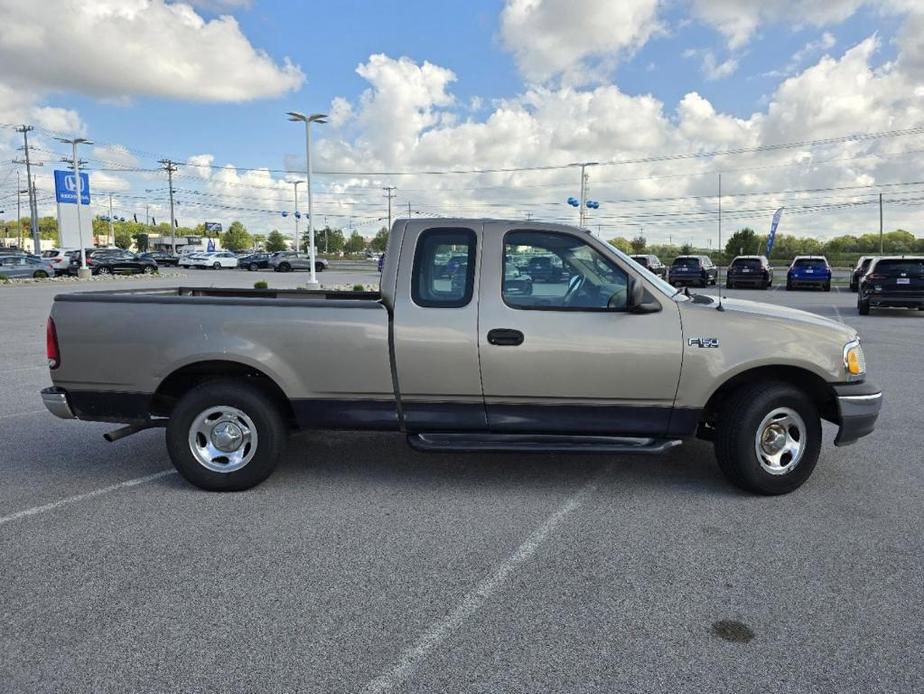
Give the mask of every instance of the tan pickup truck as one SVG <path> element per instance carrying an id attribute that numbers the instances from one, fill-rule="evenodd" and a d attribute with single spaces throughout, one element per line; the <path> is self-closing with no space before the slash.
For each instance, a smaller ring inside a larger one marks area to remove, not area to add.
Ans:
<path id="1" fill-rule="evenodd" d="M 258 484 L 271 473 L 292 429 L 368 429 L 404 432 L 413 448 L 425 450 L 658 454 L 693 436 L 713 441 L 719 466 L 731 482 L 754 493 L 777 494 L 797 489 L 812 473 L 822 444 L 821 419 L 839 426 L 835 445 L 849 444 L 874 430 L 882 393 L 866 379 L 863 352 L 854 329 L 809 313 L 770 305 L 678 291 L 606 243 L 581 230 L 554 224 L 490 220 L 398 219 L 391 230 L 379 293 L 175 288 L 74 293 L 56 297 L 48 325 L 48 354 L 53 386 L 41 392 L 46 406 L 57 416 L 128 424 L 107 436 L 112 441 L 145 428 L 165 426 L 168 455 L 185 478 L 206 490 L 242 490 Z"/>

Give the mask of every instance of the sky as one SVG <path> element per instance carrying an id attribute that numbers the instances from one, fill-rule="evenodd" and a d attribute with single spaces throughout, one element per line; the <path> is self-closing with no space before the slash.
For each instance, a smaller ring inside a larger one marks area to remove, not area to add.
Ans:
<path id="1" fill-rule="evenodd" d="M 345 1 L 328 3 L 257 0 L 199 0 L 189 3 L 154 0 L 0 0 L 0 209 L 14 218 L 20 136 L 10 126 L 30 123 L 41 214 L 54 214 L 52 171 L 68 151 L 54 136 L 88 136 L 96 144 L 83 148 L 96 213 L 106 213 L 111 193 L 115 215 L 169 219 L 167 180 L 156 161 L 170 157 L 180 166 L 174 180 L 179 224 L 241 219 L 253 233 L 294 232 L 293 181 L 305 177 L 304 126 L 285 119 L 287 110 L 329 113 L 329 123 L 313 128 L 314 223 L 353 228 L 370 237 L 388 215 L 383 186 L 396 186 L 394 213 L 431 216 L 510 217 L 577 223 L 578 211 L 566 201 L 580 192 L 579 162 L 598 162 L 586 169 L 588 197 L 599 202 L 586 223 L 605 237 L 643 235 L 652 243 L 671 241 L 717 246 L 718 179 L 721 172 L 724 233 L 746 225 L 765 233 L 775 208 L 786 207 L 781 232 L 825 238 L 878 231 L 878 194 L 883 192 L 885 225 L 924 235 L 924 158 L 924 4 L 918 0 L 593 0 Z"/>

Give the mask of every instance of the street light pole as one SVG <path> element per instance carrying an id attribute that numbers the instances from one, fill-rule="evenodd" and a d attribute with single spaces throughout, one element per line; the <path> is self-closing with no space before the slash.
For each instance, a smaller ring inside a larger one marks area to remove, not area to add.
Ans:
<path id="1" fill-rule="evenodd" d="M 80 162 L 77 151 L 78 144 L 93 144 L 93 142 L 85 138 L 75 138 L 71 139 L 63 138 L 55 138 L 60 142 L 71 145 L 72 149 L 73 165 L 75 180 L 78 234 L 80 246 L 80 267 L 78 271 L 78 277 L 82 278 L 86 278 L 90 276 L 90 272 L 86 265 L 86 261 L 85 244 L 83 240 L 81 207 L 82 203 L 82 183 L 80 175 Z"/>
<path id="2" fill-rule="evenodd" d="M 308 225 L 309 243 L 310 277 L 309 285 L 316 289 L 318 285 L 316 274 L 316 257 L 313 222 L 313 209 L 311 177 L 311 123 L 323 124 L 327 122 L 327 114 L 318 113 L 307 115 L 297 112 L 288 112 L 289 120 L 305 122 L 306 132 L 306 166 L 308 201 Z"/>

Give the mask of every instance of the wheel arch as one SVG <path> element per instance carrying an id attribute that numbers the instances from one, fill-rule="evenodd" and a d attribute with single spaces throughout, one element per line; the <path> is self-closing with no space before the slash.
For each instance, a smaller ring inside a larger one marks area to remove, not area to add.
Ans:
<path id="1" fill-rule="evenodd" d="M 784 365 L 764 365 L 736 373 L 723 382 L 709 397 L 703 411 L 702 423 L 710 426 L 714 424 L 723 404 L 736 390 L 754 383 L 775 381 L 788 384 L 807 394 L 816 405 L 823 420 L 838 423 L 839 417 L 835 392 L 831 385 L 820 376 L 812 371 L 801 367 Z"/>
<path id="2" fill-rule="evenodd" d="M 291 402 L 277 382 L 263 371 L 253 366 L 238 361 L 214 359 L 192 362 L 176 369 L 160 382 L 151 400 L 151 413 L 158 416 L 169 416 L 176 404 L 186 393 L 197 386 L 210 381 L 230 380 L 241 379 L 259 388 L 277 402 L 290 424 L 296 420 Z"/>

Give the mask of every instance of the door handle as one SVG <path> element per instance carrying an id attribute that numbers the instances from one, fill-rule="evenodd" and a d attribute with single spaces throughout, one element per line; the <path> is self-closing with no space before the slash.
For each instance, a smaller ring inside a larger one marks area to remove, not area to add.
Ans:
<path id="1" fill-rule="evenodd" d="M 487 339 L 490 344 L 500 346 L 520 346 L 524 341 L 524 335 L 521 331 L 513 329 L 493 329 L 488 332 Z"/>

